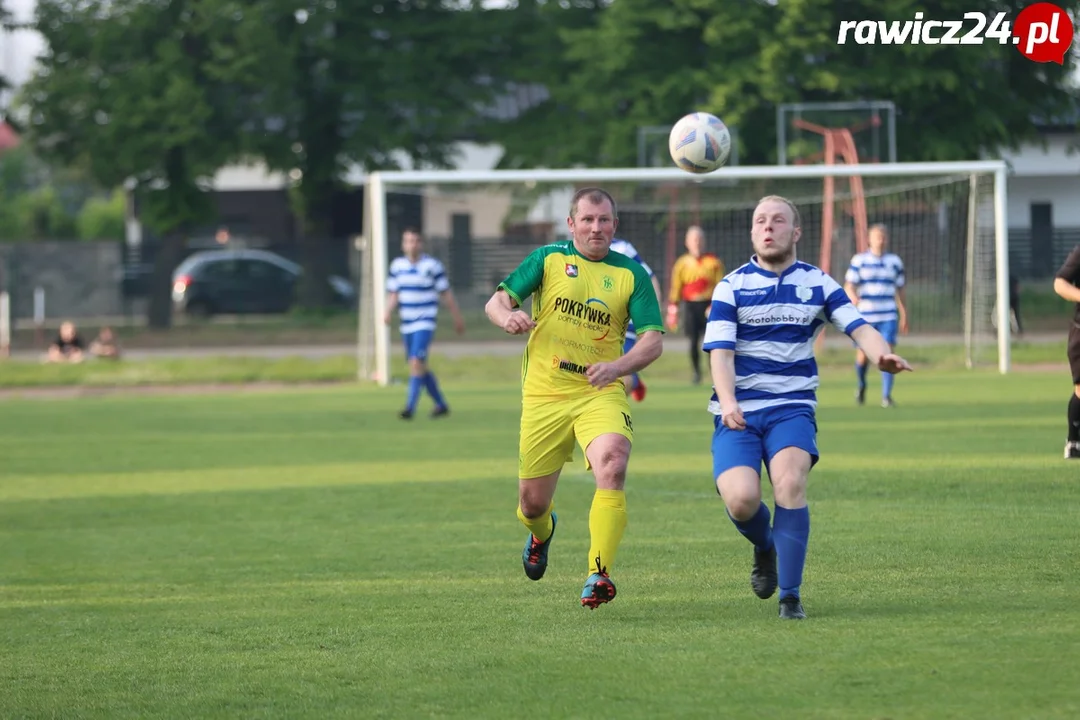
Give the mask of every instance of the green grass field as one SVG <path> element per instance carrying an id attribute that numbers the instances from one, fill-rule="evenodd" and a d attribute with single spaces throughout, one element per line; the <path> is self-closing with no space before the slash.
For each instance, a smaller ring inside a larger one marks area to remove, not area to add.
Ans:
<path id="1" fill-rule="evenodd" d="M 613 574 L 620 595 L 593 612 L 578 605 L 587 559 L 587 515 L 592 489 L 580 459 L 566 470 L 557 498 L 560 522 L 547 577 L 535 584 L 523 577 L 520 555 L 525 533 L 515 518 L 517 398 L 514 382 L 446 382 L 454 414 L 443 421 L 395 419 L 404 390 L 342 387 L 280 392 L 5 401 L 0 409 L 0 718 L 505 718 L 509 717 L 1074 718 L 1080 715 L 1080 595 L 1079 466 L 1060 459 L 1069 379 L 1065 373 L 995 373 L 929 369 L 898 380 L 896 410 L 852 406 L 850 373 L 828 370 L 819 399 L 821 461 L 811 477 L 811 542 L 803 593 L 808 621 L 780 623 L 775 600 L 759 601 L 748 588 L 750 548 L 731 526 L 711 485 L 706 391 L 659 379 L 634 414 L 638 434 L 628 486 L 630 524 Z"/>

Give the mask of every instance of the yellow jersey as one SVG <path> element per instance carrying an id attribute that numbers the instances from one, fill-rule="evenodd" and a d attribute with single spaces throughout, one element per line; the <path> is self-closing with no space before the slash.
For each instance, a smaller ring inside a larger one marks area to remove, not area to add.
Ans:
<path id="1" fill-rule="evenodd" d="M 677 303 L 681 300 L 688 301 L 710 301 L 714 290 L 725 275 L 725 266 L 719 258 L 712 254 L 704 254 L 697 258 L 688 253 L 678 258 L 671 271 L 671 287 L 669 303 Z"/>
<path id="2" fill-rule="evenodd" d="M 536 325 L 529 336 L 522 364 L 522 397 L 550 399 L 577 399 L 591 393 L 624 392 L 621 381 L 602 389 L 593 388 L 584 375 L 590 364 L 616 361 L 622 355 L 627 325 L 632 320 L 639 334 L 652 330 L 663 332 L 659 305 L 647 271 L 638 262 L 611 250 L 603 260 L 593 261 L 579 254 L 572 241 L 562 241 L 536 249 L 499 285 L 520 307 L 527 297 L 533 296 L 532 316 Z"/>

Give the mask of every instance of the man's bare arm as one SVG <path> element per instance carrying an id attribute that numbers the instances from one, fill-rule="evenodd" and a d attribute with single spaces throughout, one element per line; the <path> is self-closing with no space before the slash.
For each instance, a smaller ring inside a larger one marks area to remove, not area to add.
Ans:
<path id="1" fill-rule="evenodd" d="M 464 332 L 465 328 L 465 324 L 455 297 L 452 290 L 448 289 L 442 293 L 441 298 L 449 310 L 455 324 L 455 329 L 459 334 Z"/>
<path id="2" fill-rule="evenodd" d="M 508 293 L 500 289 L 494 293 L 485 306 L 485 312 L 490 321 L 496 326 L 511 334 L 519 334 L 530 331 L 535 326 L 535 322 L 525 313 L 519 309 L 515 308 L 516 302 Z"/>
<path id="3" fill-rule="evenodd" d="M 392 292 L 387 295 L 386 309 L 384 317 L 384 321 L 388 323 L 391 321 L 393 313 L 398 306 L 398 292 Z"/>
<path id="4" fill-rule="evenodd" d="M 859 300 L 857 291 L 854 284 L 850 282 L 845 282 L 844 287 L 845 292 L 853 305 L 857 305 Z"/>
<path id="5" fill-rule="evenodd" d="M 626 376 L 642 370 L 660 357 L 663 351 L 662 334 L 656 330 L 649 330 L 639 335 L 637 341 L 630 351 L 612 363 L 618 372 L 618 376 Z"/>
<path id="6" fill-rule="evenodd" d="M 1080 289 L 1063 278 L 1055 278 L 1053 286 L 1054 292 L 1064 299 L 1071 302 L 1080 302 Z"/>

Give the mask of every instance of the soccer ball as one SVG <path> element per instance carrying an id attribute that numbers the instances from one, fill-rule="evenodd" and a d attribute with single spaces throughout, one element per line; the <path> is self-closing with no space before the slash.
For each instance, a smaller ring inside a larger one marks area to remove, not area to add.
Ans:
<path id="1" fill-rule="evenodd" d="M 669 153 L 676 165 L 685 171 L 696 174 L 710 173 L 722 167 L 727 161 L 730 153 L 731 141 L 730 132 L 724 123 L 714 115 L 702 112 L 696 112 L 684 116 L 672 127 L 669 137 Z"/>

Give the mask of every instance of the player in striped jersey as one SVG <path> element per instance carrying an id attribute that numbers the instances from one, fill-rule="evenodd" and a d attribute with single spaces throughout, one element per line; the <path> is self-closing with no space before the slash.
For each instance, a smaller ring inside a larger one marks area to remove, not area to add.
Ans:
<path id="1" fill-rule="evenodd" d="M 777 195 L 763 198 L 754 211 L 751 237 L 755 254 L 750 261 L 725 277 L 713 292 L 703 347 L 709 354 L 714 390 L 709 409 L 715 416 L 712 449 L 715 485 L 737 530 L 755 546 L 751 586 L 757 597 L 768 599 L 780 588 L 779 617 L 789 619 L 805 619 L 800 592 L 809 534 L 809 513 L 805 494 L 809 472 L 818 459 L 815 410 L 818 373 L 813 351 L 814 340 L 827 321 L 850 336 L 885 373 L 912 369 L 904 359 L 892 353 L 884 337 L 862 318 L 838 283 L 818 268 L 796 260 L 796 246 L 801 233 L 799 212 L 793 203 Z M 775 494 L 775 519 L 761 498 L 760 472 L 763 459 Z"/>
<path id="2" fill-rule="evenodd" d="M 662 303 L 662 292 L 658 280 L 649 265 L 642 259 L 634 246 L 627 240 L 616 238 L 611 243 L 610 250 L 626 256 L 640 264 L 647 273 L 651 281 L 659 303 Z M 644 399 L 646 392 L 646 386 L 636 371 L 624 380 L 628 393 L 634 400 L 639 402 Z M 637 337 L 632 318 L 627 325 L 623 354 L 629 352 L 636 342 Z"/>
<path id="3" fill-rule="evenodd" d="M 844 290 L 866 320 L 877 329 L 894 349 L 897 341 L 897 333 L 906 334 L 908 330 L 907 313 L 904 294 L 905 277 L 903 262 L 897 254 L 886 252 L 888 239 L 885 225 L 877 224 L 869 229 L 869 250 L 854 256 L 846 273 Z M 856 350 L 856 368 L 858 383 L 856 399 L 861 406 L 865 401 L 866 381 L 868 365 L 865 353 L 861 350 Z M 894 376 L 886 372 L 883 376 L 882 395 L 882 407 L 894 407 L 892 396 Z"/>
<path id="4" fill-rule="evenodd" d="M 436 418 L 448 414 L 449 408 L 439 388 L 436 378 L 427 365 L 429 348 L 435 333 L 440 299 L 444 300 L 451 313 L 458 335 L 464 332 L 464 322 L 442 265 L 438 260 L 423 252 L 423 240 L 417 229 L 407 228 L 402 235 L 402 256 L 397 258 L 390 264 L 387 282 L 388 298 L 385 321 L 390 322 L 396 308 L 400 318 L 400 330 L 405 347 L 410 372 L 406 405 L 399 415 L 403 419 L 412 419 L 422 390 L 426 388 L 436 404 L 431 417 Z"/>

